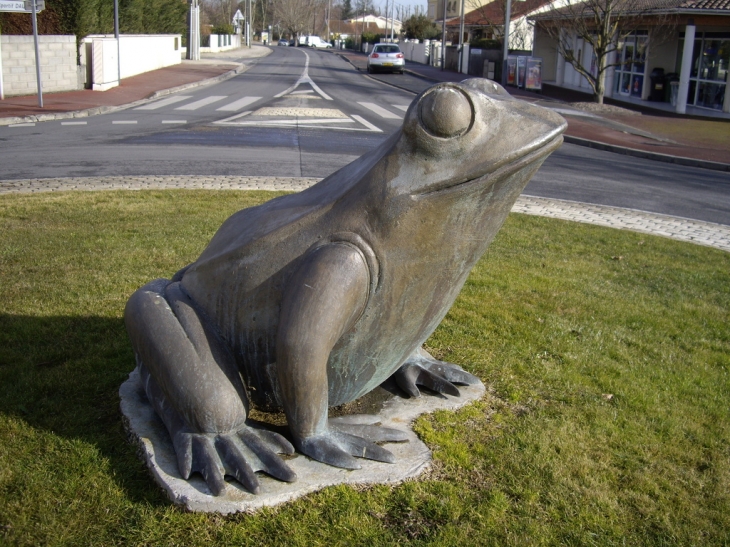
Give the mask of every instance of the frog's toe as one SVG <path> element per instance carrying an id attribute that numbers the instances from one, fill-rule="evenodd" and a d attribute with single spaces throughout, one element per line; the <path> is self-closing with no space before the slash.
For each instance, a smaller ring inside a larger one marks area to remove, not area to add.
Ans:
<path id="1" fill-rule="evenodd" d="M 352 423 L 348 420 L 344 420 L 340 418 L 328 419 L 328 426 L 334 431 L 357 436 L 374 443 L 391 442 L 405 442 L 409 440 L 407 433 L 394 428 L 382 427 L 378 424 L 358 423 Z"/>
<path id="2" fill-rule="evenodd" d="M 224 481 L 225 469 L 211 437 L 209 435 L 192 435 L 191 449 L 192 457 L 192 472 L 200 472 L 213 495 L 218 496 L 224 492 L 225 488 L 225 479 Z"/>
<path id="3" fill-rule="evenodd" d="M 332 433 L 326 433 L 328 434 L 307 438 L 298 443 L 298 449 L 304 454 L 315 460 L 340 468 L 354 470 L 361 469 L 361 466 L 353 456 L 341 446 Z"/>
<path id="4" fill-rule="evenodd" d="M 234 436 L 227 436 L 225 437 L 219 437 L 216 441 L 216 447 L 222 458 L 225 465 L 227 474 L 235 477 L 237 481 L 253 494 L 260 494 L 260 487 L 259 482 L 252 468 L 247 461 L 244 454 L 245 450 L 241 441 Z"/>
<path id="5" fill-rule="evenodd" d="M 278 453 L 293 454 L 294 448 L 287 440 L 277 433 L 264 430 L 257 430 L 247 427 L 238 432 L 238 437 L 253 454 L 257 469 L 263 471 L 273 477 L 286 482 L 293 482 L 298 477 L 278 455 Z"/>
<path id="6" fill-rule="evenodd" d="M 394 455 L 386 449 L 357 435 L 341 432 L 333 432 L 332 434 L 337 440 L 339 444 L 353 456 L 388 463 L 394 463 L 396 459 Z"/>

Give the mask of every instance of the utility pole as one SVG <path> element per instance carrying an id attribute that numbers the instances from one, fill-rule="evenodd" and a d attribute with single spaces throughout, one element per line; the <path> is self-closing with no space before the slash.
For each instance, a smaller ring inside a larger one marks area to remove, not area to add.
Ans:
<path id="1" fill-rule="evenodd" d="M 440 59 L 441 63 L 441 71 L 445 70 L 445 57 L 446 35 L 446 27 L 447 5 L 447 0 L 443 0 L 443 9 L 442 30 L 441 53 Z"/>
<path id="2" fill-rule="evenodd" d="M 459 43 L 458 50 L 459 54 L 458 65 L 458 70 L 460 74 L 462 72 L 463 64 L 463 40 L 465 20 L 465 0 L 461 0 L 460 18 L 459 35 Z"/>
<path id="3" fill-rule="evenodd" d="M 200 28 L 199 9 L 200 9 L 198 0 L 191 0 L 190 4 L 188 36 L 186 58 L 189 60 L 200 60 Z"/>
<path id="4" fill-rule="evenodd" d="M 507 86 L 508 59 L 509 51 L 509 30 L 511 15 L 511 0 L 506 0 L 505 18 L 503 38 L 504 39 L 503 50 L 503 57 L 501 79 L 502 86 Z"/>
<path id="5" fill-rule="evenodd" d="M 118 0 L 114 0 L 114 18 L 115 38 L 117 43 L 118 73 L 118 83 L 121 84 L 121 50 L 120 46 L 119 23 L 119 11 Z"/>

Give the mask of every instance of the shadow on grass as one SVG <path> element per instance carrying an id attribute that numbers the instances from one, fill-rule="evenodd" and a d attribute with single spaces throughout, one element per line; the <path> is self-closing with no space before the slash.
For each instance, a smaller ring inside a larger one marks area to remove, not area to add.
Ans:
<path id="1" fill-rule="evenodd" d="M 80 441 L 88 446 L 107 476 L 112 477 L 131 501 L 166 504 L 165 497 L 152 483 L 142 462 L 137 458 L 135 446 L 129 443 L 121 421 L 118 390 L 134 367 L 133 353 L 121 318 L 52 316 L 42 317 L 0 314 L 0 414 L 23 421 L 33 429 L 71 441 L 70 446 Z M 53 466 L 57 464 L 49 458 L 44 465 Z M 41 461 L 47 455 L 41 452 L 37 457 Z"/>

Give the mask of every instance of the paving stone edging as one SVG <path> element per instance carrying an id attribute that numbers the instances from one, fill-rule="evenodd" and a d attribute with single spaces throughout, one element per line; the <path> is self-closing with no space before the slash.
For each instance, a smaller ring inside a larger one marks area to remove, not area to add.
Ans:
<path id="1" fill-rule="evenodd" d="M 523 195 L 518 198 L 512 210 L 514 212 L 580 222 L 656 235 L 715 248 L 730 252 L 730 226 L 623 208 Z M 301 191 L 318 182 L 319 178 L 295 177 L 190 176 L 154 176 L 110 177 L 88 177 L 31 179 L 0 181 L 0 194 L 54 192 L 75 190 L 88 191 L 115 190 L 169 189 L 250 190 L 285 191 Z"/>

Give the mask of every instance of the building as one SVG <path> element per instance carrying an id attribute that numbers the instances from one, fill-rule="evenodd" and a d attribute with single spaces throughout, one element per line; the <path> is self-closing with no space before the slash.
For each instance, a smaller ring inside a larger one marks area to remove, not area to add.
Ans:
<path id="1" fill-rule="evenodd" d="M 625 7 L 621 16 L 630 21 L 634 30 L 616 40 L 608 58 L 610 67 L 606 73 L 605 96 L 630 102 L 651 100 L 668 103 L 667 107 L 679 113 L 730 113 L 730 85 L 728 81 L 730 58 L 730 0 L 663 0 L 648 4 L 639 5 L 642 14 L 636 16 Z M 595 75 L 595 57 L 592 47 L 566 25 L 560 9 L 529 18 L 536 23 L 533 55 L 543 59 L 543 82 L 577 90 L 592 91 L 588 82 L 560 53 L 554 33 L 548 31 L 549 25 L 561 27 L 568 38 L 573 41 L 572 50 L 583 69 Z"/>
<path id="2" fill-rule="evenodd" d="M 480 6 L 464 15 L 464 33 L 463 42 L 467 43 L 482 39 L 502 40 L 504 32 L 505 3 L 499 0 L 495 0 Z M 510 38 L 509 49 L 515 51 L 531 51 L 533 46 L 534 24 L 527 17 L 547 10 L 551 4 L 552 0 L 515 0 L 511 3 L 510 18 Z M 457 43 L 461 16 L 447 19 L 446 27 L 448 38 Z"/>
<path id="3" fill-rule="evenodd" d="M 346 22 L 352 24 L 357 28 L 364 24 L 370 26 L 374 25 L 379 30 L 376 32 L 384 34 L 386 30 L 386 28 L 389 33 L 392 25 L 395 37 L 400 34 L 403 22 L 387 17 L 372 15 L 365 15 L 346 20 Z"/>

